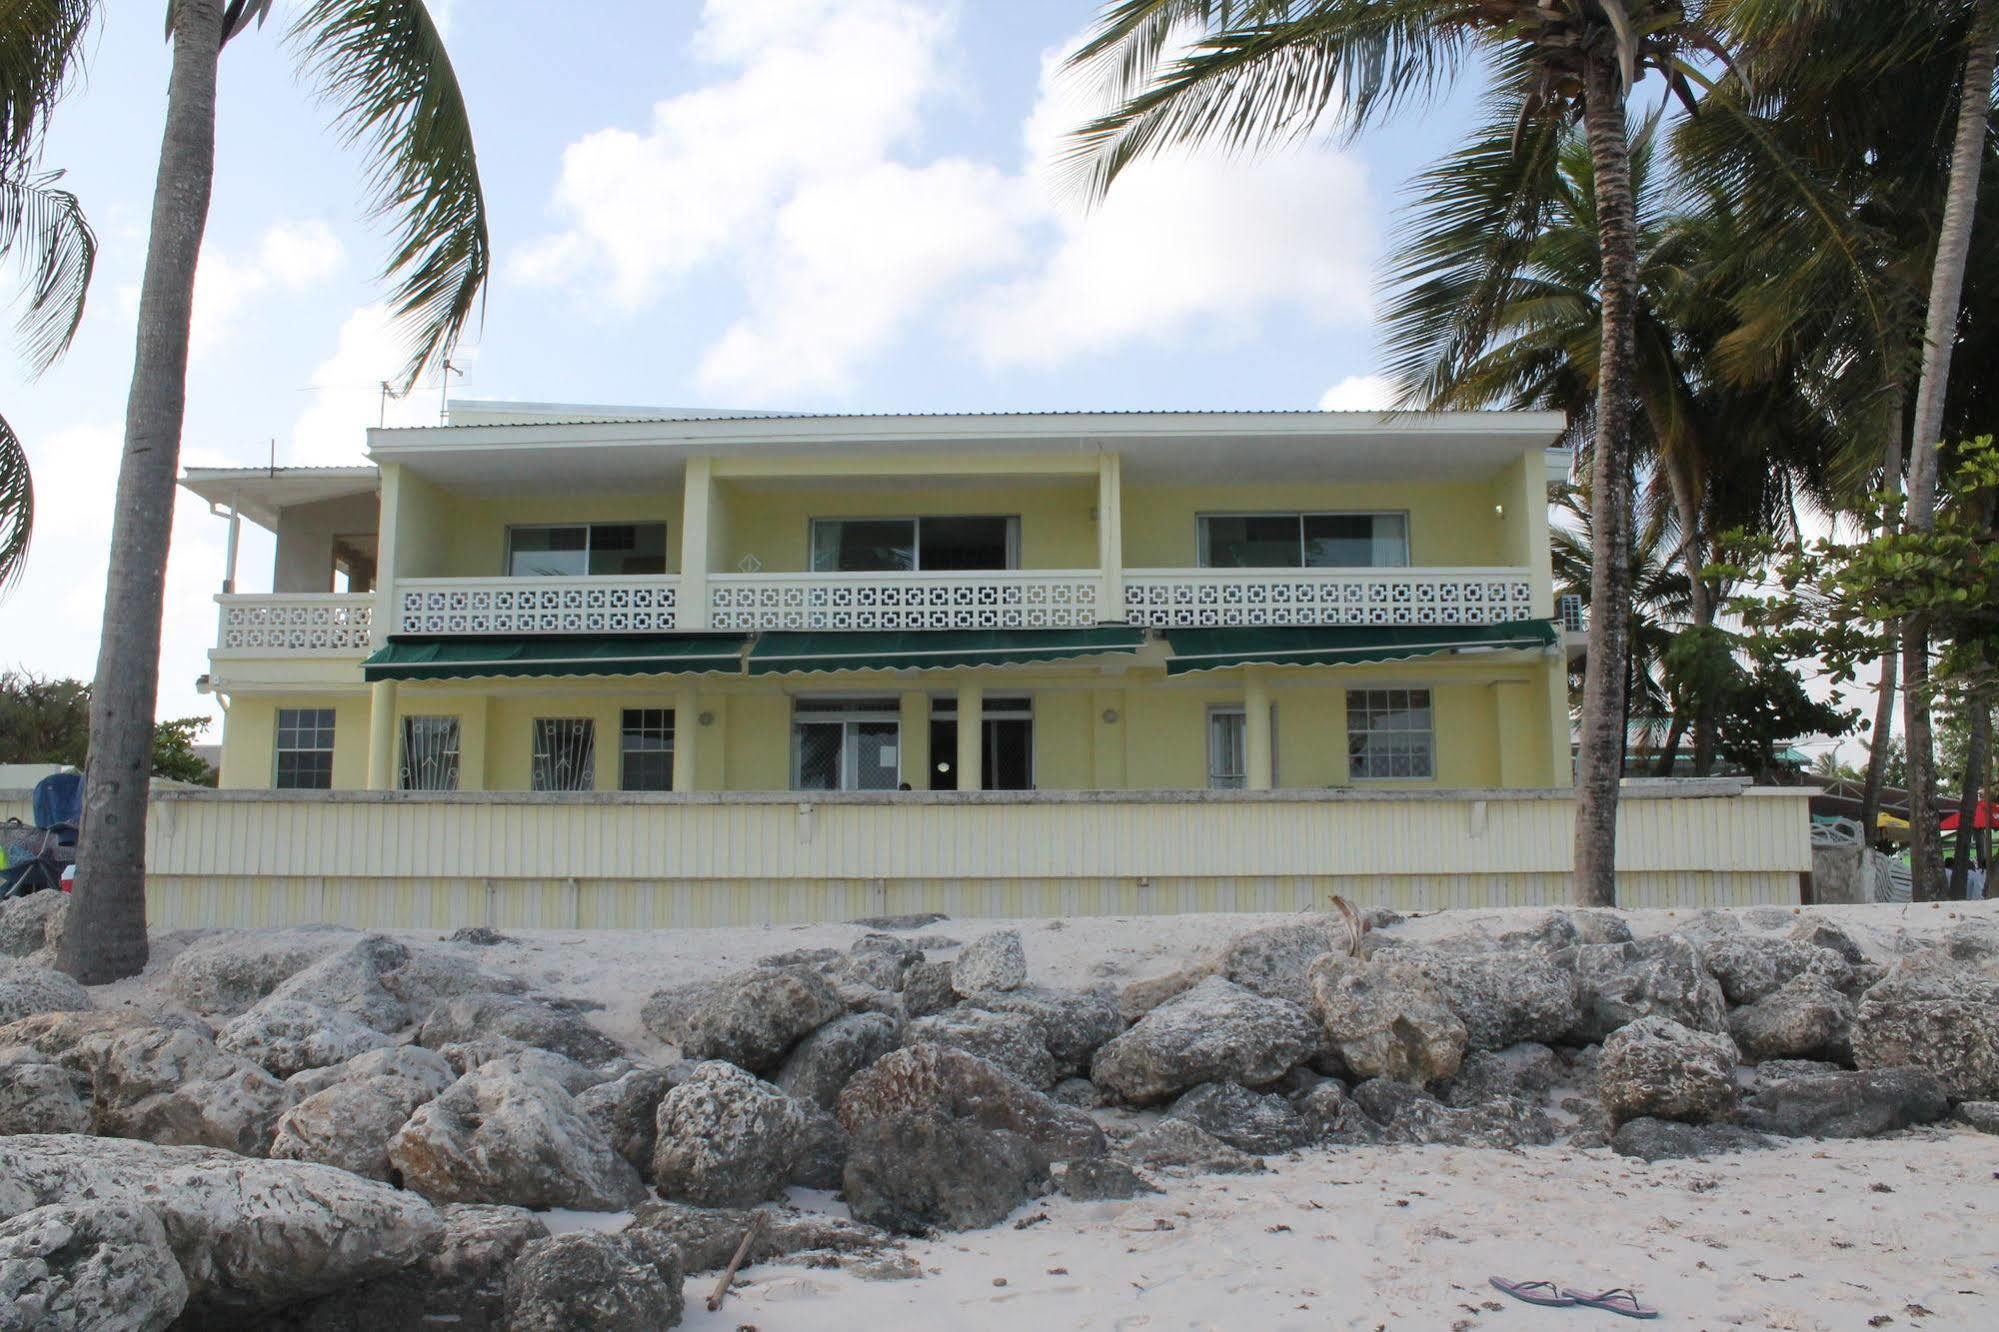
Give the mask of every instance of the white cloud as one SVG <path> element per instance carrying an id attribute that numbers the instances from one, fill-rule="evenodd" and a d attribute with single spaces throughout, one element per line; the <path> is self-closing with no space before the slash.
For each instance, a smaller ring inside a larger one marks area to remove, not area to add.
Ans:
<path id="1" fill-rule="evenodd" d="M 1396 382 L 1388 376 L 1375 374 L 1346 377 L 1325 391 L 1317 405 L 1320 411 L 1385 411 L 1394 406 L 1398 393 Z"/>
<path id="2" fill-rule="evenodd" d="M 324 221 L 278 222 L 266 230 L 255 252 L 247 258 L 233 257 L 213 244 L 204 244 L 197 269 L 191 332 L 191 354 L 200 357 L 225 345 L 234 320 L 248 304 L 267 294 L 296 294 L 326 281 L 337 271 L 345 253 L 340 241 Z"/>
<path id="3" fill-rule="evenodd" d="M 441 396 L 436 383 L 416 388 L 403 398 L 384 398 L 381 383 L 395 380 L 409 353 L 405 335 L 381 303 L 358 308 L 341 326 L 335 351 L 315 369 L 309 382 L 312 401 L 295 422 L 285 462 L 294 466 L 364 464 L 365 430 L 378 425 L 421 425 L 437 423 Z M 454 361 L 463 365 L 472 358 L 471 348 L 454 352 Z"/>

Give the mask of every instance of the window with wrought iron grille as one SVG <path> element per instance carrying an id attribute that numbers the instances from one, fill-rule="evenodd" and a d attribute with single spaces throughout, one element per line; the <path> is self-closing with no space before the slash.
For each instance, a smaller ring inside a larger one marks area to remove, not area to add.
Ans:
<path id="1" fill-rule="evenodd" d="M 627 709 L 622 712 L 620 735 L 621 788 L 630 791 L 671 791 L 675 737 L 675 714 L 673 709 Z"/>
<path id="2" fill-rule="evenodd" d="M 531 790 L 552 792 L 591 791 L 595 789 L 595 750 L 594 721 L 588 718 L 535 718 L 532 724 Z"/>
<path id="3" fill-rule="evenodd" d="M 1246 711 L 1242 706 L 1218 705 L 1208 709 L 1208 786 L 1212 789 L 1243 789 L 1247 786 L 1246 737 Z M 1272 782 L 1276 782 L 1277 760 L 1276 708 L 1273 703 L 1271 711 Z"/>
<path id="4" fill-rule="evenodd" d="M 1350 779 L 1358 781 L 1409 779 L 1422 780 L 1434 778 L 1434 717 L 1429 689 L 1370 689 L 1347 691 L 1347 725 Z"/>
<path id="5" fill-rule="evenodd" d="M 456 791 L 459 787 L 460 749 L 460 722 L 456 716 L 429 716 L 413 715 L 402 718 L 402 748 L 399 781 L 400 788 L 409 791 Z"/>
<path id="6" fill-rule="evenodd" d="M 274 786 L 279 789 L 331 789 L 335 738 L 335 711 L 329 708 L 307 709 L 282 709 L 277 710 Z"/>

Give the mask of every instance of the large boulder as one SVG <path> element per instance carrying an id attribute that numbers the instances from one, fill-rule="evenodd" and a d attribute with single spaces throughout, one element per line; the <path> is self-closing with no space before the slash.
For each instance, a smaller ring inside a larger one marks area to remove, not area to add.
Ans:
<path id="1" fill-rule="evenodd" d="M 423 1256 L 438 1240 L 443 1228 L 435 1209 L 415 1195 L 326 1166 L 295 1162 L 252 1160 L 219 1150 L 62 1135 L 27 1135 L 0 1139 L 0 1212 L 88 1199 L 93 1210 L 122 1205 L 149 1208 L 158 1215 L 188 1289 L 187 1326 L 229 1325 L 398 1271 Z"/>
<path id="2" fill-rule="evenodd" d="M 1953 1100 L 1999 1099 L 1999 986 L 1975 972 L 1942 967 L 1912 968 L 1904 964 L 1865 992 L 1857 1005 L 1851 1036 L 1854 1059 L 1859 1069 L 1913 1067 L 1935 1074 Z"/>
<path id="3" fill-rule="evenodd" d="M 1310 972 L 1315 1007 L 1325 1041 L 1353 1073 L 1362 1078 L 1389 1077 L 1419 1085 L 1455 1074 L 1468 1045 L 1467 1028 L 1420 966 L 1399 959 L 1393 950 L 1373 959 L 1328 954 L 1314 963 Z"/>
<path id="4" fill-rule="evenodd" d="M 1042 1192 L 1049 1182 L 1048 1161 L 1032 1143 L 1017 1134 L 990 1131 L 971 1121 L 936 1114 L 902 1112 L 864 1125 L 854 1131 L 842 1187 L 854 1219 L 895 1233 L 920 1234 L 930 1229 L 963 1230 L 995 1226 L 1019 1205 Z"/>
<path id="5" fill-rule="evenodd" d="M 313 929 L 293 931 L 224 931 L 200 938 L 174 958 L 166 973 L 166 988 L 177 1000 L 199 1014 L 226 1017 L 242 1013 L 273 993 L 282 983 L 319 960 L 354 943 L 355 933 L 342 929 Z"/>
<path id="6" fill-rule="evenodd" d="M 1621 1027 L 1604 1042 L 1597 1073 L 1597 1093 L 1613 1124 L 1641 1116 L 1695 1122 L 1723 1120 L 1733 1108 L 1737 1092 L 1734 1071 L 1739 1058 L 1729 1037 L 1692 1029 L 1665 1017 L 1646 1017 Z"/>
<path id="7" fill-rule="evenodd" d="M 1556 1125 L 1544 1111 L 1513 1098 L 1497 1096 L 1456 1106 L 1446 1104 L 1417 1086 L 1386 1077 L 1367 1080 L 1354 1088 L 1350 1100 L 1359 1114 L 1341 1111 L 1321 1135 L 1328 1141 L 1344 1144 L 1440 1145 L 1508 1149 L 1552 1143 L 1557 1135 Z"/>
<path id="8" fill-rule="evenodd" d="M 1544 952 L 1499 950 L 1458 953 L 1406 948 L 1396 957 L 1405 958 L 1429 980 L 1467 1031 L 1466 1048 L 1471 1051 L 1494 1051 L 1528 1041 L 1546 1043 L 1558 1041 L 1574 1027 L 1579 1017 L 1577 982 L 1574 973 L 1554 963 Z"/>
<path id="9" fill-rule="evenodd" d="M 0 1025 L 10 1024 L 21 1019 L 45 1013 L 90 1010 L 94 1005 L 87 991 L 75 980 L 64 973 L 41 967 L 18 965 L 0 970 Z"/>
<path id="10" fill-rule="evenodd" d="M 574 1095 L 629 1071 L 629 1066 L 618 1062 L 592 1067 L 551 1050 L 541 1049 L 501 1035 L 444 1045 L 437 1051 L 454 1071 L 454 1078 L 477 1069 L 491 1067 L 510 1073 L 540 1077 L 552 1081 Z"/>
<path id="11" fill-rule="evenodd" d="M 1040 1091 L 1047 1089 L 1060 1079 L 1056 1062 L 1046 1047 L 1040 1025 L 1026 1016 L 961 1006 L 907 1023 L 903 1037 L 904 1045 L 935 1044 L 960 1049 L 990 1061 L 1021 1082 Z"/>
<path id="12" fill-rule="evenodd" d="M 804 1114 L 798 1102 L 739 1067 L 719 1060 L 701 1063 L 659 1102 L 652 1177 L 664 1196 L 702 1206 L 747 1206 L 779 1194 L 800 1155 Z"/>
<path id="13" fill-rule="evenodd" d="M 387 1145 L 418 1107 L 432 1099 L 434 1093 L 421 1084 L 392 1074 L 346 1079 L 299 1101 L 278 1120 L 269 1155 L 274 1159 L 313 1161 L 341 1168 L 371 1179 L 396 1182 Z"/>
<path id="14" fill-rule="evenodd" d="M 903 1015 L 909 1018 L 927 1016 L 953 1006 L 958 1000 L 954 982 L 955 968 L 950 960 L 925 960 L 915 964 L 904 974 L 900 996 Z"/>
<path id="15" fill-rule="evenodd" d="M 680 983 L 655 991 L 641 1004 L 640 1023 L 657 1038 L 677 1047 L 687 1040 L 686 1020 L 696 1007 L 722 991 L 725 982 L 705 980 Z"/>
<path id="16" fill-rule="evenodd" d="M 0 958 L 26 958 L 50 949 L 59 941 L 69 902 L 69 894 L 45 891 L 0 902 Z"/>
<path id="17" fill-rule="evenodd" d="M 1700 948 L 1680 935 L 1667 935 L 1636 942 L 1582 945 L 1557 957 L 1572 964 L 1578 981 L 1579 1017 L 1572 1037 L 1575 1044 L 1596 1044 L 1625 1024 L 1649 1016 L 1661 1016 L 1698 1031 L 1725 1031 L 1725 1002 L 1720 988 L 1703 964 Z"/>
<path id="18" fill-rule="evenodd" d="M 1222 946 L 1218 959 L 1221 974 L 1232 982 L 1266 997 L 1284 1000 L 1302 1008 L 1311 1006 L 1311 988 L 1306 974 L 1313 960 L 1331 951 L 1346 952 L 1349 931 L 1343 919 L 1317 913 L 1293 921 L 1246 931 Z"/>
<path id="19" fill-rule="evenodd" d="M 830 1110 L 836 1106 L 839 1093 L 853 1076 L 899 1045 L 898 1025 L 892 1017 L 877 1013 L 855 1013 L 836 1018 L 800 1041 L 774 1076 L 774 1083 L 795 1099 Z"/>
<path id="20" fill-rule="evenodd" d="M 965 996 L 983 992 L 999 992 L 1017 989 L 1027 982 L 1027 969 L 1020 933 L 1016 930 L 1008 929 L 987 934 L 964 946 L 954 961 L 953 985 L 959 995 Z"/>
<path id="21" fill-rule="evenodd" d="M 418 1046 L 395 1045 L 366 1051 L 340 1064 L 307 1069 L 286 1079 L 287 1085 L 300 1097 L 310 1096 L 343 1080 L 382 1076 L 400 1077 L 421 1085 L 433 1096 L 440 1093 L 461 1075 L 441 1053 Z"/>
<path id="22" fill-rule="evenodd" d="M 1167 1118 L 1138 1134 L 1121 1149 L 1121 1154 L 1130 1160 L 1153 1168 L 1197 1174 L 1231 1174 L 1260 1173 L 1267 1169 L 1261 1159 L 1226 1143 L 1186 1120 Z"/>
<path id="23" fill-rule="evenodd" d="M 296 1000 L 267 999 L 227 1024 L 217 1036 L 219 1047 L 255 1062 L 279 1078 L 288 1078 L 304 1070 L 342 1064 L 360 1054 L 394 1045 L 393 1038 L 365 1026 L 349 1015 Z"/>
<path id="24" fill-rule="evenodd" d="M 1830 978 L 1831 968 L 1815 964 L 1751 1003 L 1730 1011 L 1727 1028 L 1745 1060 L 1759 1063 L 1764 1060 L 1846 1055 L 1854 1012 L 1853 1004 Z M 1840 970 L 1846 966 L 1831 952 L 1816 950 Z"/>
<path id="25" fill-rule="evenodd" d="M 845 1012 L 845 1007 L 828 982 L 816 972 L 801 968 L 757 968 L 714 983 L 687 1003 L 677 1022 L 680 1051 L 687 1060 L 724 1060 L 755 1073 L 772 1072 L 801 1038 Z"/>
<path id="26" fill-rule="evenodd" d="M 506 1332 L 652 1332 L 677 1326 L 682 1319 L 682 1277 L 676 1255 L 670 1247 L 647 1245 L 640 1237 L 583 1231 L 535 1241 L 526 1246 L 508 1274 L 505 1290 Z"/>
<path id="27" fill-rule="evenodd" d="M 1732 1123 L 1693 1124 L 1647 1117 L 1638 1117 L 1619 1124 L 1610 1141 L 1611 1150 L 1617 1154 L 1650 1162 L 1669 1159 L 1702 1158 L 1738 1151 L 1764 1149 L 1778 1145 L 1773 1139 Z"/>
<path id="28" fill-rule="evenodd" d="M 851 945 L 841 963 L 842 970 L 855 981 L 878 990 L 894 992 L 899 991 L 909 970 L 924 961 L 924 950 L 914 943 L 888 934 L 873 933 L 864 936 Z"/>
<path id="29" fill-rule="evenodd" d="M 882 1250 L 894 1242 L 888 1234 L 878 1228 L 831 1215 L 791 1211 L 773 1205 L 754 1209 L 696 1207 L 672 1201 L 651 1200 L 639 1206 L 624 1234 L 644 1236 L 649 1243 L 671 1245 L 679 1254 L 683 1271 L 691 1273 L 719 1270 L 727 1265 L 756 1217 L 764 1218 L 744 1265 L 771 1261 L 806 1251 L 860 1253 Z"/>
<path id="30" fill-rule="evenodd" d="M 387 977 L 410 961 L 410 948 L 384 935 L 370 934 L 324 956 L 283 980 L 271 993 L 275 998 L 296 1000 L 339 1011 L 378 1031 L 394 1032 L 409 1024 L 413 1016 L 410 1006 L 388 986 Z"/>
<path id="31" fill-rule="evenodd" d="M 1439 1099 L 1452 1106 L 1464 1107 L 1496 1096 L 1539 1100 L 1571 1079 L 1570 1069 L 1552 1048 L 1542 1043 L 1526 1042 L 1499 1050 L 1481 1050 L 1468 1053 L 1455 1074 L 1435 1088 Z"/>
<path id="32" fill-rule="evenodd" d="M 800 1101 L 803 1122 L 799 1137 L 799 1150 L 786 1182 L 791 1186 L 829 1191 L 839 1190 L 849 1147 L 849 1136 L 834 1114 Z"/>
<path id="33" fill-rule="evenodd" d="M 1738 1005 L 1754 1004 L 1815 966 L 1836 986 L 1843 988 L 1851 978 L 1852 969 L 1839 954 L 1802 940 L 1751 934 L 1741 934 L 1703 942 L 1701 949 L 1703 964 L 1719 984 L 1728 1003 Z"/>
<path id="34" fill-rule="evenodd" d="M 91 1114 L 88 1083 L 30 1046 L 0 1047 L 0 1135 L 31 1133 L 87 1133 L 91 1127 Z"/>
<path id="35" fill-rule="evenodd" d="M 497 1036 L 515 1040 L 532 1047 L 552 1051 L 586 1065 L 598 1064 L 621 1057 L 625 1052 L 620 1044 L 591 1026 L 581 1013 L 570 1006 L 517 995 L 482 993 L 441 999 L 432 1006 L 419 1031 L 418 1043 L 431 1048 Z"/>
<path id="36" fill-rule="evenodd" d="M 1846 1138 L 1870 1137 L 1944 1119 L 1951 1107 L 1942 1083 L 1932 1073 L 1916 1068 L 1893 1068 L 1857 1072 L 1845 1070 L 1795 1075 L 1763 1083 L 1745 1100 L 1738 1118 L 1749 1129 L 1789 1137 Z"/>
<path id="37" fill-rule="evenodd" d="M 1123 1032 L 1126 1024 L 1115 1003 L 1101 995 L 1025 986 L 1011 991 L 974 993 L 965 999 L 966 1006 L 1027 1018 L 1038 1028 L 1044 1047 L 1054 1059 L 1058 1078 L 1086 1072 L 1096 1051 Z"/>
<path id="38" fill-rule="evenodd" d="M 1275 1094 L 1254 1092 L 1233 1083 L 1208 1083 L 1181 1095 L 1167 1111 L 1169 1118 L 1186 1121 L 1233 1147 L 1257 1155 L 1278 1154 L 1304 1146 L 1315 1138 L 1312 1129 L 1285 1098 Z"/>
<path id="39" fill-rule="evenodd" d="M 613 1211 L 633 1205 L 646 1192 L 633 1167 L 613 1150 L 611 1144 L 561 1087 L 545 1079 L 489 1067 L 472 1070 L 435 1099 L 418 1108 L 389 1142 L 389 1160 L 408 1188 L 435 1202 L 476 1202 Z"/>
<path id="40" fill-rule="evenodd" d="M 1100 1157 L 1066 1163 L 1055 1175 L 1056 1188 L 1066 1197 L 1081 1202 L 1130 1200 L 1145 1195 L 1155 1195 L 1162 1192 L 1126 1161 L 1113 1157 Z"/>
<path id="41" fill-rule="evenodd" d="M 123 1332 L 158 1332 L 173 1323 L 188 1300 L 188 1288 L 157 1213 L 143 1206 L 90 1204 L 40 1206 L 0 1223 L 0 1329 L 39 1329 L 43 1332 L 95 1332 L 99 1329 L 119 1329 Z"/>
<path id="42" fill-rule="evenodd" d="M 635 1068 L 617 1078 L 590 1086 L 575 1094 L 577 1107 L 600 1129 L 617 1152 L 639 1170 L 641 1176 L 649 1179 L 656 1142 L 658 1108 L 665 1095 L 687 1077 L 693 1066 L 680 1064 L 670 1066 Z"/>
<path id="43" fill-rule="evenodd" d="M 1830 920 L 1816 914 L 1809 914 L 1796 921 L 1790 932 L 1791 938 L 1821 949 L 1833 951 L 1851 966 L 1860 967 L 1867 964 L 1869 960 L 1865 951 L 1847 931 Z"/>
<path id="44" fill-rule="evenodd" d="M 1091 1080 L 1131 1104 L 1148 1104 L 1166 1100 L 1204 1082 L 1231 1081 L 1250 1087 L 1267 1086 L 1310 1057 L 1320 1047 L 1321 1035 L 1307 1012 L 1286 1001 L 1266 998 L 1215 975 L 1148 1012 L 1137 1024 L 1098 1050 L 1091 1064 Z"/>
<path id="45" fill-rule="evenodd" d="M 247 1156 L 263 1156 L 279 1116 L 292 1104 L 294 1092 L 253 1062 L 219 1049 L 211 1040 L 188 1028 L 108 1026 L 76 1041 L 56 1058 L 91 1081 L 94 1132 L 108 1136 L 142 1139 L 156 1144 L 219 1147 Z"/>
<path id="46" fill-rule="evenodd" d="M 1047 1159 L 1059 1161 L 1103 1154 L 1107 1148 L 1103 1132 L 1087 1112 L 1054 1101 L 1015 1080 L 992 1063 L 953 1048 L 919 1044 L 890 1053 L 851 1080 L 838 1099 L 838 1120 L 850 1134 L 899 1114 L 918 1112 L 972 1120 L 987 1129 L 1012 1133 L 1032 1142 Z"/>
<path id="47" fill-rule="evenodd" d="M 456 1203 L 439 1209 L 444 1233 L 413 1265 L 287 1311 L 284 1324 L 289 1332 L 391 1332 L 396 1329 L 450 1328 L 453 1332 L 501 1332 L 505 1318 L 504 1295 L 507 1276 L 527 1244 L 548 1238 L 548 1229 L 532 1212 L 516 1207 Z"/>

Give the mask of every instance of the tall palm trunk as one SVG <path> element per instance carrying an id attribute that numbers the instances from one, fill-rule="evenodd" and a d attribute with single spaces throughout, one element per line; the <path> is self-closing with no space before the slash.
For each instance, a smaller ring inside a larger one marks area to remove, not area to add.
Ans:
<path id="1" fill-rule="evenodd" d="M 1943 416 L 1985 141 L 1992 110 L 1992 82 L 1999 45 L 1999 0 L 1983 0 L 1973 18 L 1960 96 L 1960 109 L 1927 309 L 1924 349 L 1916 402 L 1905 527 L 1924 532 L 1933 526 Z M 1927 688 L 1929 663 L 1927 626 L 1919 615 L 1904 623 L 1902 630 L 1905 730 L 1910 797 L 1912 896 L 1917 900 L 1937 900 L 1942 888 L 1930 787 L 1934 769 Z"/>
<path id="2" fill-rule="evenodd" d="M 1864 838 L 1871 842 L 1877 837 L 1889 746 L 1892 737 L 1899 659 L 1899 627 L 1891 623 L 1887 628 L 1896 645 L 1883 654 L 1860 814 Z M 1894 407 L 1890 436 L 1884 452 L 1882 491 L 1900 492 L 1902 488 L 1903 442 L 1903 393 L 1901 384 L 1892 384 Z"/>
<path id="3" fill-rule="evenodd" d="M 1602 272 L 1600 353 L 1591 496 L 1593 534 L 1590 620 L 1579 750 L 1574 861 L 1574 897 L 1581 906 L 1615 905 L 1615 834 L 1622 759 L 1631 590 L 1629 434 L 1632 414 L 1633 322 L 1637 285 L 1637 232 L 1626 131 L 1624 91 L 1613 52 L 1599 47 L 1587 56 L 1585 75 L 1585 128 L 1592 159 Z"/>
<path id="4" fill-rule="evenodd" d="M 1992 718 L 1989 698 L 1981 691 L 1973 694 L 1967 702 L 1970 712 L 1965 771 L 1960 795 L 1958 832 L 1955 838 L 1953 864 L 1948 887 L 1948 897 L 1953 900 L 1964 900 L 1968 894 L 1970 865 L 1978 845 L 1977 814 L 1990 756 Z"/>
<path id="5" fill-rule="evenodd" d="M 223 26 L 221 0 L 176 0 L 173 12 L 173 56 L 147 255 L 140 298 L 136 352 L 117 489 L 99 654 L 90 707 L 90 746 L 76 888 L 62 947 L 62 967 L 80 980 L 96 984 L 138 973 L 147 960 L 145 901 L 145 836 L 164 586 L 183 422 L 194 281 L 210 200 L 214 166 L 216 87 Z"/>
<path id="6" fill-rule="evenodd" d="M 1713 593 L 1704 576 L 1706 563 L 1697 483 L 1687 472 L 1686 462 L 1668 463 L 1666 473 L 1682 532 L 1680 554 L 1685 563 L 1689 582 L 1690 613 L 1693 625 L 1701 630 L 1712 626 L 1715 615 Z M 1703 777 L 1711 775 L 1717 748 L 1717 723 L 1715 703 L 1704 695 L 1699 701 L 1692 721 L 1694 776 Z"/>

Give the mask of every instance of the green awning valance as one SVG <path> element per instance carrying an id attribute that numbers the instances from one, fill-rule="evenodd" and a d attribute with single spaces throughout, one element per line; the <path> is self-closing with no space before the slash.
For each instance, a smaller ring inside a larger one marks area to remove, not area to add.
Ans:
<path id="1" fill-rule="evenodd" d="M 1526 620 L 1490 625 L 1368 626 L 1171 629 L 1165 634 L 1172 653 L 1167 673 L 1176 674 L 1249 665 L 1350 665 L 1423 657 L 1453 652 L 1543 648 L 1558 640 L 1552 620 Z"/>
<path id="2" fill-rule="evenodd" d="M 766 632 L 756 640 L 747 659 L 750 674 L 1013 665 L 1058 661 L 1101 654 L 1134 652 L 1146 641 L 1142 629 L 1112 626 L 1053 630 L 962 630 Z"/>
<path id="3" fill-rule="evenodd" d="M 738 672 L 745 635 L 718 635 L 599 637 L 594 636 L 472 639 L 406 638 L 391 642 L 363 662 L 364 678 L 369 681 L 463 679 L 486 677 L 548 677 Z"/>

